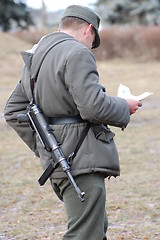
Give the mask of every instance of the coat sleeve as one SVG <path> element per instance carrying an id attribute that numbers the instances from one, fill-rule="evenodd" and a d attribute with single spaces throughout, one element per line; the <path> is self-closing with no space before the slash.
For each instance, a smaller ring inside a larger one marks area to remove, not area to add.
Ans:
<path id="1" fill-rule="evenodd" d="M 66 84 L 69 90 L 72 95 L 75 102 L 82 118 L 90 121 L 94 123 L 100 123 L 107 124 L 113 126 L 125 128 L 130 120 L 130 116 L 128 104 L 126 100 L 116 97 L 108 96 L 104 91 L 103 93 L 102 87 L 99 83 L 99 76 L 97 70 L 96 62 L 94 57 L 92 53 L 86 49 L 82 49 L 84 50 L 77 52 L 71 56 L 67 63 L 66 70 L 65 78 Z"/>
<path id="2" fill-rule="evenodd" d="M 16 131 L 19 136 L 38 157 L 39 157 L 39 155 L 36 146 L 36 135 L 34 131 L 30 128 L 29 123 L 19 123 L 17 120 L 17 115 L 20 114 L 24 114 L 26 113 L 26 109 L 29 103 L 29 101 L 24 92 L 22 86 L 21 81 L 20 81 L 12 93 L 7 102 L 4 111 L 4 116 L 7 123 Z"/>

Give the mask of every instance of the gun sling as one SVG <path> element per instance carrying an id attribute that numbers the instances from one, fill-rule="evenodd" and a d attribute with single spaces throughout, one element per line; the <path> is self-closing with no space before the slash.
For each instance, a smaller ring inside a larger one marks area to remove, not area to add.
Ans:
<path id="1" fill-rule="evenodd" d="M 73 124 L 85 122 L 87 123 L 86 127 L 83 130 L 81 134 L 80 138 L 77 143 L 75 149 L 69 156 L 67 159 L 68 163 L 72 164 L 71 163 L 71 162 L 76 155 L 86 136 L 91 126 L 89 122 L 84 120 L 79 115 L 75 116 L 71 116 L 59 117 L 51 117 L 45 118 L 48 124 L 53 125 L 69 124 Z M 43 173 L 39 179 L 39 181 L 38 179 L 40 185 L 44 185 L 44 184 L 47 180 L 50 177 L 57 166 L 57 164 L 56 164 L 52 161 L 47 168 Z M 39 68 L 35 78 L 31 77 L 31 71 L 30 74 L 30 85 L 32 96 L 32 104 L 36 102 L 35 100 L 34 91 L 34 86 L 38 76 L 40 68 L 42 64 L 44 59 L 47 54 L 53 47 L 61 42 L 66 41 L 64 40 L 61 41 L 55 44 L 53 44 L 45 55 L 39 67 Z M 70 177 L 71 179 L 71 176 Z M 72 183 L 73 185 L 73 182 Z"/>
<path id="2" fill-rule="evenodd" d="M 87 122 L 87 125 L 83 130 L 77 143 L 76 142 L 76 146 L 73 152 L 68 156 L 67 161 L 70 165 L 71 164 L 76 155 L 84 140 L 87 135 L 88 132 L 91 126 L 90 122 L 84 121 Z M 54 165 L 52 161 L 46 169 L 41 176 L 38 181 L 41 186 L 44 185 L 48 178 L 50 177 L 57 166 L 56 164 Z M 63 119 L 67 120 L 66 119 L 70 120 L 69 119 L 68 117 L 67 117 Z M 78 123 L 80 122 L 76 122 L 76 118 L 74 120 L 75 122 L 74 123 Z M 73 119 L 75 117 L 72 117 L 72 121 Z M 82 119 L 81 123 L 83 121 Z M 58 122 L 59 124 L 61 123 L 59 122 Z M 73 122 L 71 123 L 73 124 Z M 62 122 L 62 119 L 61 120 Z"/>

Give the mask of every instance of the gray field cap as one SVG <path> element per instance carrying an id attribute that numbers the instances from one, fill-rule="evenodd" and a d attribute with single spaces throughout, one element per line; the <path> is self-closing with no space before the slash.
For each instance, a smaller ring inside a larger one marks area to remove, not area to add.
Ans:
<path id="1" fill-rule="evenodd" d="M 81 19 L 85 21 L 90 24 L 94 24 L 93 25 L 96 35 L 95 40 L 92 48 L 96 48 L 99 47 L 100 43 L 100 37 L 98 31 L 100 20 L 99 16 L 90 9 L 86 7 L 78 5 L 72 5 L 68 7 L 67 7 L 63 14 L 62 18 L 67 17 L 76 17 Z"/>

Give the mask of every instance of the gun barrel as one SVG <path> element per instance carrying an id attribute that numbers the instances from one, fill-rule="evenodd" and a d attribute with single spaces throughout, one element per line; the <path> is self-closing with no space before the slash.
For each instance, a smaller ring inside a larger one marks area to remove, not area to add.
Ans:
<path id="1" fill-rule="evenodd" d="M 72 185 L 77 193 L 79 198 L 80 198 L 81 202 L 84 202 L 86 200 L 84 198 L 85 192 L 81 192 L 81 191 L 77 185 L 73 178 L 73 176 L 72 176 L 70 171 L 65 172 L 67 173 L 68 177 L 69 180 Z"/>

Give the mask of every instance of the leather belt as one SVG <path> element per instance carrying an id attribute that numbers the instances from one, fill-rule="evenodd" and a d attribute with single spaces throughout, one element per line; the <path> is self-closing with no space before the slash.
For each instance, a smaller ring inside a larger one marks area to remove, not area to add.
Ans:
<path id="1" fill-rule="evenodd" d="M 56 117 L 47 117 L 46 120 L 48 124 L 53 125 L 57 125 L 72 124 L 81 123 L 85 123 L 89 122 L 87 120 L 83 120 L 80 116 L 81 115 L 77 115 L 75 116 Z"/>

